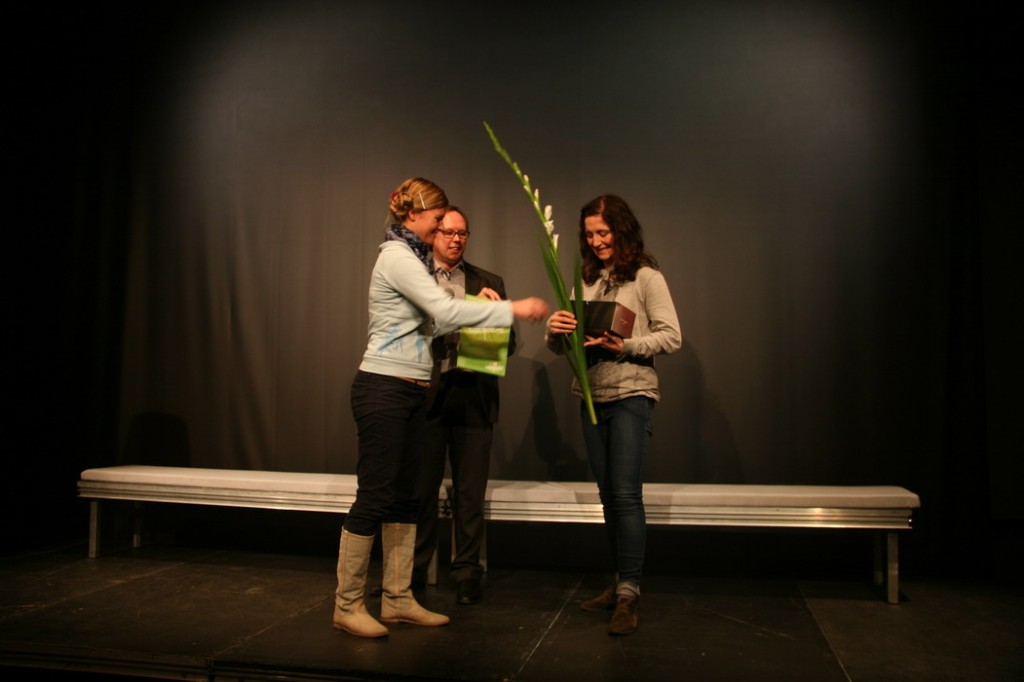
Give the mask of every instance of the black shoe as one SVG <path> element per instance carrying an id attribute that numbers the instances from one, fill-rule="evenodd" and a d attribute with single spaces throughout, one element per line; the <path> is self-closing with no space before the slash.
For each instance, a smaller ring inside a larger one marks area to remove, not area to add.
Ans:
<path id="1" fill-rule="evenodd" d="M 482 592 L 479 578 L 470 578 L 458 581 L 457 590 L 457 603 L 463 605 L 473 605 L 479 603 L 482 599 Z"/>

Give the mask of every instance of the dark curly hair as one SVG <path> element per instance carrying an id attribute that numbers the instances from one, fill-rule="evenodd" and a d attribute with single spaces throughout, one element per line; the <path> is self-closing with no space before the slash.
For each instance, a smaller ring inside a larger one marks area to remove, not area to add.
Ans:
<path id="1" fill-rule="evenodd" d="M 628 205 L 623 199 L 615 195 L 604 194 L 587 203 L 581 210 L 579 222 L 579 244 L 582 260 L 583 279 L 589 285 L 597 280 L 604 265 L 594 254 L 587 242 L 585 230 L 585 218 L 592 216 L 600 216 L 608 226 L 614 236 L 613 246 L 614 252 L 611 264 L 613 268 L 612 277 L 615 281 L 624 282 L 634 280 L 638 269 L 644 266 L 658 268 L 657 262 L 653 255 L 645 252 L 641 226 Z"/>

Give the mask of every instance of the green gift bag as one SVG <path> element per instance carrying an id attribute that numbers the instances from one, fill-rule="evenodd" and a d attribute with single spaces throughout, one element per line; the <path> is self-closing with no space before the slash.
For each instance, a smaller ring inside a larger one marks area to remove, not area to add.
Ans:
<path id="1" fill-rule="evenodd" d="M 505 376 L 510 335 L 510 329 L 499 327 L 465 327 L 460 329 L 458 354 L 456 366 L 460 369 L 501 376 Z M 488 300 L 467 294 L 466 300 Z"/>

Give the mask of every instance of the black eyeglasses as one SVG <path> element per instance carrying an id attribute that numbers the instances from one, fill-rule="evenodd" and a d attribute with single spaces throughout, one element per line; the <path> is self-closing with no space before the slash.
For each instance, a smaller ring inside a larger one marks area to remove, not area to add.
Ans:
<path id="1" fill-rule="evenodd" d="M 466 240 L 470 234 L 468 230 L 460 230 L 441 229 L 437 232 L 441 235 L 446 239 L 450 240 L 456 237 Z"/>

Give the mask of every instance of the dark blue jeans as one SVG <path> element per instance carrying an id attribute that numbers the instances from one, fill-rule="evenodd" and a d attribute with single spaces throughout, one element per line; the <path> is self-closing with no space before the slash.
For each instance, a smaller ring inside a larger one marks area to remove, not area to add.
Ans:
<path id="1" fill-rule="evenodd" d="M 653 400 L 644 396 L 636 396 L 594 405 L 598 423 L 592 425 L 585 407 L 581 402 L 583 436 L 591 468 L 598 485 L 610 547 L 620 583 L 631 583 L 639 586 L 644 564 L 646 537 L 646 521 L 642 490 L 653 420 Z"/>
<path id="2" fill-rule="evenodd" d="M 416 523 L 419 506 L 417 490 L 421 451 L 424 446 L 426 397 L 427 389 L 399 378 L 358 371 L 351 388 L 351 405 L 358 432 L 358 454 L 356 471 L 358 484 L 356 498 L 344 522 L 344 528 L 351 533 L 366 536 L 376 535 L 381 523 Z"/>

